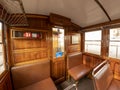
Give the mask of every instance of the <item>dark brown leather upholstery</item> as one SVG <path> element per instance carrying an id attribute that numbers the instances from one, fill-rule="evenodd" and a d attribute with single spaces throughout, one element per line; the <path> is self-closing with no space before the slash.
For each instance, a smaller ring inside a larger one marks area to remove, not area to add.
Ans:
<path id="1" fill-rule="evenodd" d="M 106 61 L 104 61 L 104 62 L 99 65 L 99 66 L 94 69 L 92 74 L 93 74 L 94 83 L 95 87 L 95 90 L 120 90 L 120 81 L 114 79 L 113 77 L 113 73 L 110 68 L 110 64 Z"/>
<path id="2" fill-rule="evenodd" d="M 78 80 L 89 73 L 90 72 L 90 68 L 88 66 L 81 64 L 79 65 L 78 65 L 68 70 L 68 72 L 72 77 L 73 79 L 77 81 Z"/>
<path id="3" fill-rule="evenodd" d="M 52 78 L 49 78 L 45 79 L 36 83 L 33 84 L 25 87 L 24 88 L 16 89 L 19 90 L 57 90 L 52 80 L 50 79 Z"/>
<path id="4" fill-rule="evenodd" d="M 75 80 L 77 81 L 78 80 L 89 73 L 91 69 L 91 68 L 87 66 L 82 63 L 82 53 L 73 53 L 75 54 L 68 55 L 67 60 L 67 67 L 69 75 Z"/>
<path id="5" fill-rule="evenodd" d="M 82 60 L 82 53 L 76 53 L 68 55 L 67 60 L 67 69 L 70 69 L 74 67 L 83 63 Z"/>
<path id="6" fill-rule="evenodd" d="M 40 90 L 40 88 L 44 88 L 43 87 L 45 88 L 41 90 L 56 90 L 57 90 L 55 86 L 50 78 L 50 62 L 49 60 L 46 60 L 42 61 L 26 65 L 19 66 L 13 67 L 11 69 L 12 77 L 14 88 L 16 90 L 20 88 L 24 88 L 19 90 L 29 90 L 25 88 L 29 87 L 28 88 L 30 87 L 34 89 L 28 89 L 31 90 Z M 44 83 L 41 82 L 46 82 L 46 84 Z M 48 89 L 47 88 L 47 87 L 51 87 Z M 55 89 L 50 89 L 50 88 L 54 88 Z M 34 87 L 35 86 L 37 87 Z"/>

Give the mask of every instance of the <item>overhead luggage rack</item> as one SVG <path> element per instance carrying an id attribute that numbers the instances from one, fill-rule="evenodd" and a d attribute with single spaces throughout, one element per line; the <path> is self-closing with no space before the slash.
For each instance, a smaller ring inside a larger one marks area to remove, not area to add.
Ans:
<path id="1" fill-rule="evenodd" d="M 0 19 L 6 23 L 11 26 L 27 26 L 28 24 L 27 19 L 23 5 L 23 4 L 21 0 L 0 0 Z"/>

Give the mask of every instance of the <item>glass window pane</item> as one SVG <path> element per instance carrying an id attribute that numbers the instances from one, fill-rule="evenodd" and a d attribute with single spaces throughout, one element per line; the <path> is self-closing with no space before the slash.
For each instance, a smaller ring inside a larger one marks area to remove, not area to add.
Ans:
<path id="1" fill-rule="evenodd" d="M 3 46 L 4 45 L 0 44 L 0 74 L 5 70 L 4 59 Z"/>
<path id="2" fill-rule="evenodd" d="M 0 74 L 3 73 L 3 72 L 5 69 L 4 56 L 3 48 L 2 37 L 2 30 L 3 30 L 2 26 L 2 22 L 0 22 Z"/>
<path id="3" fill-rule="evenodd" d="M 109 49 L 109 57 L 120 59 L 120 28 L 116 28 L 114 29 L 110 29 L 110 36 Z"/>
<path id="4" fill-rule="evenodd" d="M 2 42 L 2 23 L 0 21 L 0 42 Z"/>
<path id="5" fill-rule="evenodd" d="M 85 40 L 101 40 L 101 31 L 99 30 L 100 31 L 96 31 L 86 32 L 85 35 Z"/>
<path id="6" fill-rule="evenodd" d="M 57 57 L 55 58 L 62 57 L 64 54 L 64 29 L 60 28 L 53 28 L 53 54 L 54 58 Z"/>
<path id="7" fill-rule="evenodd" d="M 96 54 L 100 55 L 101 51 L 101 30 L 97 31 L 87 32 L 85 34 L 85 52 L 93 53 Z"/>

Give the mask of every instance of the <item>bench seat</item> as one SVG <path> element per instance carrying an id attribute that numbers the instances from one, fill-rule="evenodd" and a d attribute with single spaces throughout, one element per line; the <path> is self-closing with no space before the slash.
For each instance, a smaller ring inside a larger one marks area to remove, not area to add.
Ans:
<path id="1" fill-rule="evenodd" d="M 81 64 L 79 65 L 74 67 L 68 70 L 68 72 L 72 77 L 73 79 L 77 81 L 78 80 L 83 77 L 90 72 L 90 67 L 87 66 L 83 64 Z"/>
<path id="2" fill-rule="evenodd" d="M 25 87 L 24 88 L 16 89 L 19 90 L 56 90 L 56 88 L 52 80 L 50 79 L 52 78 L 48 78 L 46 79 L 45 79 L 36 83 L 33 84 Z"/>
<path id="3" fill-rule="evenodd" d="M 13 85 L 14 90 L 57 90 L 56 86 L 55 85 L 50 76 L 50 60 L 45 60 L 43 61 L 36 62 L 29 64 L 22 65 L 18 66 L 15 66 L 11 68 L 11 72 Z"/>

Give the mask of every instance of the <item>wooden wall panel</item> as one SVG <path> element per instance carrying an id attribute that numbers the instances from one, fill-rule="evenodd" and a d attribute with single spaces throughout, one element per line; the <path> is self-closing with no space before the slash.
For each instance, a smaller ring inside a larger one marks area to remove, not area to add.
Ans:
<path id="1" fill-rule="evenodd" d="M 18 53 L 14 53 L 13 55 L 14 59 L 14 63 L 18 63 L 23 62 L 34 60 L 46 58 L 48 57 L 48 53 L 47 49 L 42 51 L 41 50 L 39 51 L 31 52 L 32 50 L 29 52 L 23 52 L 25 51 Z"/>
<path id="2" fill-rule="evenodd" d="M 69 18 L 56 14 L 51 13 L 50 16 L 50 22 L 53 24 L 59 25 L 62 26 L 60 25 L 65 26 L 70 26 L 71 24 L 71 20 Z"/>
<path id="3" fill-rule="evenodd" d="M 66 33 L 67 40 L 65 41 L 67 41 L 66 46 L 66 50 L 68 54 L 71 53 L 77 52 L 81 52 L 81 35 L 78 31 L 77 33 L 77 30 L 80 30 L 74 26 L 75 27 L 71 26 L 72 27 L 68 28 L 68 31 Z M 79 43 L 77 44 L 72 44 L 72 37 L 73 35 L 77 35 L 79 38 Z"/>
<path id="4" fill-rule="evenodd" d="M 37 48 L 47 48 L 47 46 L 48 42 L 45 40 L 31 40 L 27 39 L 29 40 L 24 39 L 20 39 L 18 40 L 14 39 L 13 42 L 13 49 L 15 50 L 20 49 L 24 49 Z"/>
<path id="5" fill-rule="evenodd" d="M 19 27 L 18 25 L 18 28 L 25 28 L 36 29 L 40 29 L 49 30 L 50 28 L 49 16 L 43 15 L 38 15 L 30 14 L 25 15 L 27 16 L 28 24 L 30 25 L 26 26 L 23 26 Z"/>
<path id="6" fill-rule="evenodd" d="M 80 52 L 80 45 L 72 45 L 68 46 L 68 53 L 79 52 Z"/>
<path id="7" fill-rule="evenodd" d="M 42 31 L 30 29 L 28 28 L 29 29 L 21 28 L 15 28 L 11 30 L 11 44 L 12 58 L 11 56 L 12 60 L 12 64 L 13 66 L 15 65 L 19 65 L 20 63 L 24 63 L 23 64 L 30 61 L 30 62 L 33 61 L 37 61 L 45 59 L 49 59 L 49 53 L 50 55 L 49 48 L 49 43 L 48 39 L 49 40 L 48 38 L 49 34 L 48 36 L 49 32 L 47 31 L 42 30 L 44 31 Z M 15 30 L 22 32 L 25 30 L 25 31 L 34 32 L 38 32 L 42 33 L 42 37 L 41 39 L 35 38 L 28 38 L 22 37 L 24 38 L 20 37 L 21 38 L 17 37 L 12 37 L 12 33 L 15 31 L 17 31 Z"/>
<path id="8" fill-rule="evenodd" d="M 103 60 L 105 60 L 100 57 L 95 55 L 87 54 L 83 54 L 83 63 L 93 68 L 95 67 L 103 61 Z"/>
<path id="9" fill-rule="evenodd" d="M 55 60 L 54 58 L 54 61 L 52 63 L 52 77 L 56 84 L 57 83 L 58 83 L 65 80 L 65 61 L 64 57 L 60 57 Z"/>
<path id="10" fill-rule="evenodd" d="M 114 78 L 120 80 L 120 61 L 118 60 L 110 59 L 109 62 L 110 60 L 111 70 L 112 70 L 114 74 Z"/>
<path id="11" fill-rule="evenodd" d="M 10 73 L 9 72 L 5 72 L 5 74 L 0 80 L 0 90 L 12 90 L 12 86 L 10 77 Z"/>

